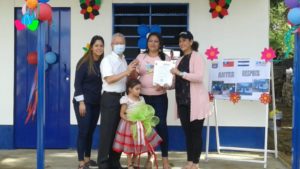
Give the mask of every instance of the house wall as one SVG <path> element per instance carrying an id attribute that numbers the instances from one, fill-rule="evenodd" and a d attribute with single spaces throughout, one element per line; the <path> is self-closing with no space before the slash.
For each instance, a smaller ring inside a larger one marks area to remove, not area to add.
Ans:
<path id="1" fill-rule="evenodd" d="M 111 49 L 110 44 L 112 32 L 112 3 L 189 3 L 189 28 L 200 45 L 199 52 L 203 55 L 206 49 L 212 45 L 219 48 L 220 53 L 220 58 L 260 58 L 260 53 L 264 47 L 268 47 L 269 11 L 269 0 L 245 0 L 233 1 L 229 9 L 229 15 L 223 19 L 212 19 L 210 13 L 208 12 L 210 8 L 207 0 L 128 0 L 104 0 L 101 5 L 100 14 L 93 20 L 84 20 L 80 12 L 79 0 L 70 0 L 66 1 L 58 0 L 50 0 L 51 7 L 69 7 L 71 10 L 71 47 L 71 99 L 75 90 L 73 87 L 76 63 L 84 53 L 82 49 L 94 34 L 102 35 L 105 40 L 105 53 L 108 54 Z M 14 103 L 14 40 L 14 7 L 20 7 L 24 4 L 24 0 L 11 0 L 9 1 L 0 1 L 0 23 L 1 27 L 0 36 L 0 52 L 2 60 L 0 63 L 1 70 L 0 75 L 1 86 L 0 91 L 0 98 L 1 102 L 0 109 L 0 134 L 4 129 L 11 138 L 12 135 L 14 120 L 14 105 L 17 106 L 17 102 Z M 217 101 L 219 113 L 219 125 L 229 128 L 243 127 L 256 129 L 261 128 L 264 124 L 264 118 L 265 106 L 259 102 L 242 101 L 235 105 L 227 101 Z M 175 120 L 174 107 L 174 91 L 168 92 L 169 98 L 168 125 L 173 126 L 180 126 L 179 120 Z M 77 124 L 70 98 L 71 111 L 70 124 L 73 126 Z M 208 84 L 208 75 L 204 83 Z M 0 146 L 2 140 L 0 136 Z M 211 64 L 208 60 L 207 65 Z"/>

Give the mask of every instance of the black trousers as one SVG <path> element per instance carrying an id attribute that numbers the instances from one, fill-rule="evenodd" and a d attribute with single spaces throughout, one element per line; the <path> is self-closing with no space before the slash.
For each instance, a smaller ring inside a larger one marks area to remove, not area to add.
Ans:
<path id="1" fill-rule="evenodd" d="M 100 136 L 98 154 L 98 163 L 99 169 L 110 169 L 117 168 L 120 166 L 120 162 L 119 162 L 121 154 L 113 151 L 112 148 L 116 132 L 120 119 L 120 101 L 121 95 L 112 94 L 110 93 L 105 92 L 102 94 L 101 105 L 101 117 Z"/>
<path id="2" fill-rule="evenodd" d="M 78 125 L 77 147 L 78 159 L 79 161 L 83 161 L 85 156 L 86 157 L 90 157 L 91 155 L 91 151 L 93 136 L 93 134 L 98 122 L 100 111 L 100 104 L 91 104 L 85 103 L 86 109 L 86 115 L 83 117 L 80 116 L 79 111 L 79 103 L 73 100 L 73 104 L 75 112 Z"/>
<path id="3" fill-rule="evenodd" d="M 195 120 L 191 122 L 190 119 L 190 106 L 184 105 L 178 105 L 178 110 L 179 116 L 186 139 L 187 159 L 187 161 L 191 161 L 194 163 L 199 163 L 202 147 L 202 131 L 204 120 L 205 119 L 199 120 Z"/>

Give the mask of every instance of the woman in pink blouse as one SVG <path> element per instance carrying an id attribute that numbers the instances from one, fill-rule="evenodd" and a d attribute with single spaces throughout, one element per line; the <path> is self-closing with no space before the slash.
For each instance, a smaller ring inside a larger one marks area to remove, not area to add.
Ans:
<path id="1" fill-rule="evenodd" d="M 201 153 L 202 147 L 202 132 L 203 124 L 205 119 L 209 114 L 209 101 L 208 92 L 204 85 L 203 80 L 205 69 L 205 64 L 203 58 L 196 52 L 198 47 L 198 43 L 194 42 L 192 34 L 188 31 L 179 33 L 179 46 L 184 56 L 178 60 L 176 68 L 174 68 L 170 71 L 175 75 L 175 91 L 177 108 L 177 112 L 181 122 L 185 135 L 186 139 L 187 159 L 187 164 L 182 168 L 187 169 L 197 169 L 200 167 L 198 165 Z"/>
<path id="2" fill-rule="evenodd" d="M 170 58 L 163 53 L 163 47 L 161 37 L 158 33 L 150 33 L 147 39 L 147 50 L 143 53 L 138 55 L 136 59 L 139 61 L 139 65 L 138 72 L 140 77 L 140 81 L 142 86 L 141 91 L 146 103 L 154 107 L 155 111 L 155 115 L 159 117 L 160 123 L 156 126 L 156 130 L 160 136 L 163 140 L 160 146 L 162 154 L 163 169 L 170 169 L 168 158 L 168 135 L 167 120 L 168 100 L 165 88 L 157 85 L 153 85 L 153 74 L 154 62 L 158 60 L 170 60 Z M 149 156 L 146 164 L 146 168 L 151 168 L 150 157 Z"/>

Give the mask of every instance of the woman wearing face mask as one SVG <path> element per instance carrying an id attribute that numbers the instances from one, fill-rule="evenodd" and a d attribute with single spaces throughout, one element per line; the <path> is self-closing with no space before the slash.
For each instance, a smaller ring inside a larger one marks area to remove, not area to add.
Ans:
<path id="1" fill-rule="evenodd" d="M 208 92 L 204 85 L 203 81 L 205 72 L 205 66 L 204 59 L 196 51 L 199 43 L 195 43 L 193 39 L 193 35 L 188 31 L 179 33 L 179 46 L 183 54 L 183 56 L 178 60 L 176 68 L 174 68 L 170 71 L 175 75 L 175 91 L 177 107 L 177 112 L 181 122 L 184 132 L 186 139 L 187 160 L 187 164 L 182 168 L 187 169 L 198 169 L 198 166 L 202 148 L 202 133 L 203 123 L 206 117 L 208 117 L 210 112 L 209 103 Z"/>
<path id="2" fill-rule="evenodd" d="M 163 53 L 163 48 L 162 39 L 160 35 L 156 33 L 149 33 L 147 40 L 147 50 L 143 53 L 138 55 L 136 60 L 139 60 L 138 72 L 140 76 L 141 88 L 141 93 L 144 98 L 146 103 L 151 105 L 155 110 L 155 115 L 159 117 L 160 121 L 156 128 L 155 128 L 158 133 L 163 140 L 160 146 L 162 154 L 163 169 L 169 169 L 170 167 L 168 159 L 168 135 L 167 120 L 168 100 L 166 90 L 163 86 L 153 85 L 153 70 L 155 61 L 159 61 L 170 60 L 170 58 Z M 150 159 L 150 155 L 145 166 L 147 169 L 152 167 Z"/>
<path id="3" fill-rule="evenodd" d="M 77 149 L 79 164 L 78 169 L 85 169 L 89 168 L 97 167 L 96 162 L 90 159 L 91 155 L 91 150 L 93 133 L 95 128 L 96 127 L 100 112 L 100 104 L 102 84 L 100 69 L 99 67 L 104 55 L 104 41 L 101 36 L 95 35 L 91 40 L 90 45 L 90 49 L 85 54 L 79 61 L 76 68 L 75 81 L 75 91 L 74 96 L 73 103 L 78 125 Z"/>

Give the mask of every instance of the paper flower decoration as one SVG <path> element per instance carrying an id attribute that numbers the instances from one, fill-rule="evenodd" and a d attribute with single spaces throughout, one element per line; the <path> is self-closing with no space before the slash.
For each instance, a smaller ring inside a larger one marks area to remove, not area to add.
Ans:
<path id="1" fill-rule="evenodd" d="M 218 48 L 214 48 L 212 45 L 209 49 L 207 49 L 205 53 L 207 57 L 207 59 L 213 60 L 218 58 L 218 56 L 217 56 L 219 53 Z"/>
<path id="2" fill-rule="evenodd" d="M 152 25 L 151 28 L 144 24 L 138 26 L 137 31 L 140 36 L 140 38 L 138 40 L 138 47 L 142 50 L 146 49 L 147 47 L 147 38 L 150 32 L 151 33 L 155 33 L 153 32 L 160 34 L 161 34 L 161 27 L 158 25 Z"/>
<path id="3" fill-rule="evenodd" d="M 262 93 L 260 97 L 260 102 L 264 104 L 269 104 L 271 102 L 271 98 L 269 94 L 267 93 Z"/>
<path id="4" fill-rule="evenodd" d="M 101 0 L 80 0 L 81 11 L 80 13 L 84 15 L 84 19 L 92 19 L 92 21 L 95 17 L 95 16 L 99 15 L 99 11 L 101 3 Z"/>
<path id="5" fill-rule="evenodd" d="M 90 47 L 90 44 L 88 43 L 87 42 L 86 47 L 83 47 L 83 49 L 85 52 L 89 52 L 88 51 Z"/>
<path id="6" fill-rule="evenodd" d="M 210 8 L 209 12 L 212 14 L 212 18 L 216 18 L 218 17 L 222 19 L 224 16 L 228 15 L 228 9 L 230 5 L 231 1 L 232 0 L 210 0 Z"/>
<path id="7" fill-rule="evenodd" d="M 267 47 L 266 49 L 265 47 L 263 52 L 261 52 L 262 56 L 261 54 L 261 59 L 265 60 L 267 62 L 271 60 L 276 57 L 275 52 L 271 47 L 267 49 Z"/>
<path id="8" fill-rule="evenodd" d="M 240 93 L 233 92 L 235 93 L 231 93 L 230 96 L 230 101 L 234 103 L 234 104 L 238 102 L 241 98 L 239 94 Z"/>
<path id="9" fill-rule="evenodd" d="M 212 102 L 214 101 L 214 96 L 210 91 L 209 93 L 209 101 Z"/>

